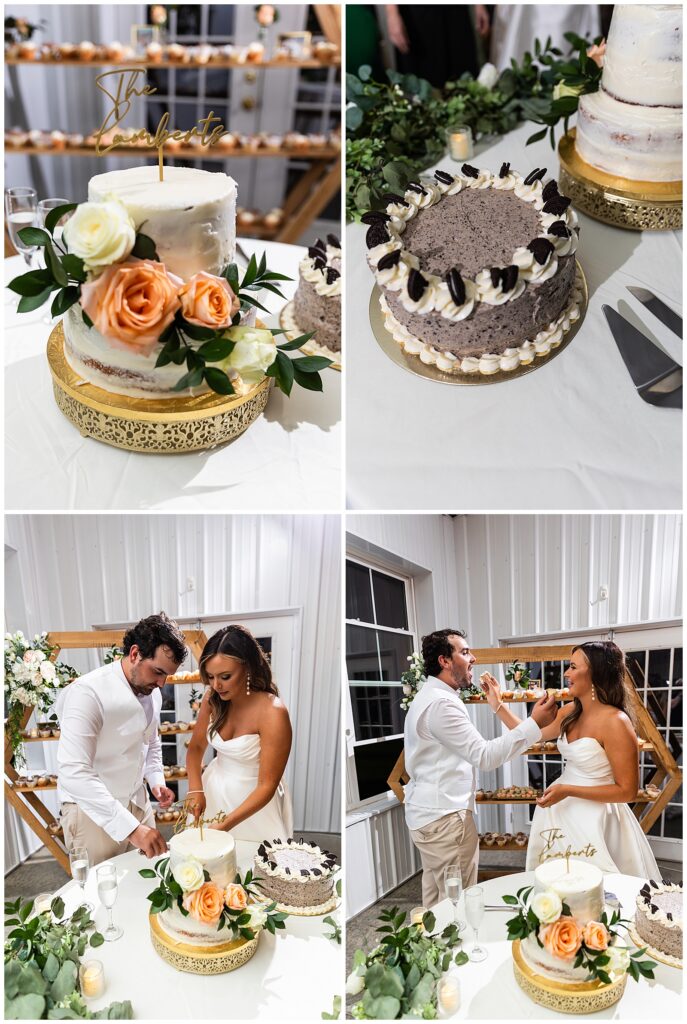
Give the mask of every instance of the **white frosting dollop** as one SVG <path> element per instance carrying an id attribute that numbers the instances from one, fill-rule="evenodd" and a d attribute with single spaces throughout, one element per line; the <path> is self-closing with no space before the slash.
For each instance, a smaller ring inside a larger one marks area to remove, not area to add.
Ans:
<path id="1" fill-rule="evenodd" d="M 522 182 L 522 178 L 514 172 L 510 171 L 504 178 L 494 174 L 492 183 L 492 187 L 498 190 L 504 190 L 515 189 L 518 184 Z"/>
<path id="2" fill-rule="evenodd" d="M 323 268 L 316 267 L 314 258 L 307 256 L 299 262 L 299 270 L 302 277 L 314 286 L 315 291 L 320 295 L 330 297 L 342 294 L 342 278 L 341 273 L 331 284 L 327 280 L 327 267 Z M 327 262 L 330 266 L 334 259 L 341 260 L 341 250 L 329 245 L 326 246 Z"/>
<path id="3" fill-rule="evenodd" d="M 483 169 L 479 169 L 479 173 L 477 178 L 470 176 L 466 176 L 464 179 L 464 184 L 471 188 L 478 189 L 484 189 L 491 187 L 493 179 L 491 172 Z"/>
<path id="4" fill-rule="evenodd" d="M 464 303 L 459 306 L 455 304 L 447 284 L 443 280 L 436 285 L 434 301 L 435 308 L 444 318 L 453 322 L 458 322 L 469 316 L 474 307 L 477 295 L 477 289 L 474 283 L 468 279 L 464 279 L 466 298 Z"/>
<path id="5" fill-rule="evenodd" d="M 408 293 L 407 287 L 403 290 L 400 296 L 400 301 L 406 311 L 423 315 L 432 312 L 435 307 L 435 294 L 437 285 L 440 283 L 440 279 L 433 275 L 423 274 L 427 284 L 421 296 L 417 301 L 412 299 Z"/>
<path id="6" fill-rule="evenodd" d="M 418 209 L 423 209 L 431 206 L 438 202 L 442 195 L 442 193 L 434 182 L 422 179 L 419 184 L 424 191 L 424 194 L 409 188 L 404 194 L 404 199 Z"/>
<path id="7" fill-rule="evenodd" d="M 485 302 L 490 305 L 500 305 L 517 298 L 525 291 L 526 284 L 520 273 L 513 288 L 504 292 L 500 280 L 498 285 L 494 287 L 489 270 L 485 269 L 476 274 L 475 283 L 478 293 L 478 301 Z"/>
<path id="8" fill-rule="evenodd" d="M 407 281 L 411 268 L 419 269 L 419 261 L 418 257 L 411 253 L 403 250 L 398 262 L 394 266 L 380 270 L 378 266 L 374 274 L 379 285 L 396 292 L 402 290 Z"/>
<path id="9" fill-rule="evenodd" d="M 457 194 L 465 187 L 467 179 L 465 179 L 459 176 L 453 176 L 453 181 L 450 183 L 443 182 L 437 179 L 436 186 L 442 195 L 453 195 Z"/>
<path id="10" fill-rule="evenodd" d="M 541 264 L 536 260 L 533 253 L 526 247 L 519 247 L 513 255 L 513 263 L 519 267 L 520 277 L 527 281 L 545 281 L 554 276 L 558 268 L 558 263 L 554 251 L 550 252 L 545 263 Z"/>

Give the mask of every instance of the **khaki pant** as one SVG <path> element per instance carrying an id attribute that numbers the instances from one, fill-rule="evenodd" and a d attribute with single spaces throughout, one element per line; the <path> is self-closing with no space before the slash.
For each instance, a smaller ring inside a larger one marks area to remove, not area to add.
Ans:
<path id="1" fill-rule="evenodd" d="M 125 838 L 121 843 L 113 839 L 78 807 L 75 803 L 66 802 L 61 805 L 61 820 L 64 836 L 64 841 L 68 852 L 77 847 L 84 847 L 88 850 L 90 866 L 95 865 L 134 848 Z M 146 799 L 146 805 L 143 809 L 129 802 L 128 809 L 140 823 L 150 827 L 156 827 L 154 815 L 150 802 Z"/>
<path id="2" fill-rule="evenodd" d="M 423 869 L 422 882 L 422 896 L 423 906 L 429 909 L 446 897 L 444 873 L 447 866 L 460 863 L 463 890 L 477 883 L 479 839 L 472 812 L 466 809 L 448 814 L 417 830 L 410 830 L 411 838 L 420 855 Z"/>

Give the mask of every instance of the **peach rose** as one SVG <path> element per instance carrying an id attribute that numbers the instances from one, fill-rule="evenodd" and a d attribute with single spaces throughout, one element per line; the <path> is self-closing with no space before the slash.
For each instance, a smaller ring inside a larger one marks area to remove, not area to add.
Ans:
<path id="1" fill-rule="evenodd" d="M 583 940 L 587 948 L 596 951 L 603 951 L 607 949 L 610 937 L 606 928 L 601 922 L 589 921 L 583 931 Z"/>
<path id="2" fill-rule="evenodd" d="M 234 910 L 242 910 L 246 908 L 247 904 L 247 895 L 245 889 L 240 885 L 231 882 L 226 888 L 224 892 L 224 900 L 228 908 Z"/>
<path id="3" fill-rule="evenodd" d="M 232 318 L 241 306 L 239 300 L 225 279 L 205 272 L 197 272 L 182 288 L 179 293 L 183 316 L 191 323 L 217 330 L 230 327 Z"/>
<path id="4" fill-rule="evenodd" d="M 593 44 L 587 51 L 587 56 L 595 62 L 597 66 L 602 67 L 605 55 L 606 45 L 606 41 L 603 39 L 599 45 Z"/>
<path id="5" fill-rule="evenodd" d="M 206 882 L 200 888 L 183 896 L 183 906 L 195 920 L 208 925 L 213 925 L 218 923 L 223 907 L 224 900 L 222 891 L 214 882 Z"/>
<path id="6" fill-rule="evenodd" d="M 561 916 L 558 920 L 542 929 L 539 934 L 540 939 L 549 954 L 563 960 L 572 960 L 580 948 L 582 941 L 582 933 L 576 921 L 572 917 Z"/>
<path id="7" fill-rule="evenodd" d="M 93 280 L 82 285 L 81 305 L 99 332 L 122 348 L 148 355 L 156 345 L 160 335 L 172 321 L 180 304 L 177 292 L 183 281 L 169 273 L 162 264 L 151 260 L 131 259 L 110 267 Z"/>

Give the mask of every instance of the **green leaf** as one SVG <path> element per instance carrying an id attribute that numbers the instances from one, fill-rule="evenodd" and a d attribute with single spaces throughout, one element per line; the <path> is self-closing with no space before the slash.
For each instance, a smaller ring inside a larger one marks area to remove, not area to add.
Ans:
<path id="1" fill-rule="evenodd" d="M 51 911 L 54 916 L 59 920 L 61 920 L 64 914 L 65 910 L 65 906 L 64 902 L 60 896 L 53 898 L 51 905 Z"/>
<path id="2" fill-rule="evenodd" d="M 51 210 L 47 215 L 45 219 L 45 229 L 52 235 L 56 226 L 62 217 L 66 214 L 77 208 L 78 204 L 74 203 L 69 204 L 64 204 Z"/>
<path id="3" fill-rule="evenodd" d="M 355 132 L 362 125 L 364 117 L 363 112 L 358 106 L 352 106 L 347 108 L 346 113 L 346 127 L 349 132 Z"/>
<path id="4" fill-rule="evenodd" d="M 290 395 L 295 377 L 294 367 L 292 361 L 282 351 L 277 351 L 276 359 L 266 371 L 266 375 L 274 378 L 277 385 L 287 396 Z"/>
<path id="5" fill-rule="evenodd" d="M 50 243 L 50 236 L 47 231 L 36 227 L 30 226 L 22 229 L 17 232 L 19 238 L 26 246 L 43 246 Z"/>
<path id="6" fill-rule="evenodd" d="M 69 286 L 58 291 L 52 303 L 51 310 L 51 316 L 56 317 L 62 315 L 73 305 L 79 300 L 80 292 L 76 286 Z"/>
<path id="7" fill-rule="evenodd" d="M 61 257 L 62 265 L 70 278 L 76 279 L 81 284 L 87 280 L 87 272 L 86 272 L 83 259 L 73 254 L 68 253 Z"/>
<path id="8" fill-rule="evenodd" d="M 35 993 L 29 993 L 12 999 L 5 999 L 5 1019 L 32 1020 L 38 1020 L 43 1018 L 46 1003 L 44 997 Z"/>
<path id="9" fill-rule="evenodd" d="M 146 259 L 160 262 L 156 249 L 154 241 L 148 236 L 139 232 L 136 236 L 135 243 L 131 255 L 140 259 Z"/>
<path id="10" fill-rule="evenodd" d="M 105 940 L 103 935 L 98 932 L 94 932 L 91 936 L 89 942 L 90 946 L 95 948 L 103 944 Z"/>
<path id="11" fill-rule="evenodd" d="M 8 285 L 9 289 L 21 296 L 30 296 L 39 294 L 52 284 L 53 280 L 51 273 L 45 269 L 34 270 L 13 279 Z"/>
<path id="12" fill-rule="evenodd" d="M 75 963 L 70 960 L 66 960 L 62 965 L 57 975 L 50 988 L 50 994 L 51 998 L 58 1002 L 66 998 L 75 990 L 77 982 L 77 968 Z"/>
<path id="13" fill-rule="evenodd" d="M 222 275 L 228 282 L 234 293 L 238 295 L 239 287 L 239 271 L 236 263 L 232 263 L 225 268 Z"/>
<path id="14" fill-rule="evenodd" d="M 68 276 L 62 265 L 58 256 L 53 249 L 52 243 L 48 240 L 45 244 L 44 248 L 44 252 L 47 268 L 52 275 L 55 282 L 62 287 L 68 286 Z"/>
<path id="15" fill-rule="evenodd" d="M 172 389 L 174 391 L 181 391 L 187 388 L 191 388 L 199 386 L 203 382 L 204 366 L 198 366 L 191 370 L 182 377 Z"/>
<path id="16" fill-rule="evenodd" d="M 509 905 L 518 905 L 518 899 L 511 895 L 503 895 L 502 898 L 503 902 Z"/>
<path id="17" fill-rule="evenodd" d="M 242 280 L 241 283 L 241 289 L 247 288 L 256 280 L 258 268 L 254 254 L 252 254 Z"/>
<path id="18" fill-rule="evenodd" d="M 305 373 L 313 373 L 326 368 L 332 365 L 332 361 L 325 357 L 313 356 L 306 356 L 294 360 L 294 367 Z"/>
<path id="19" fill-rule="evenodd" d="M 17 309 L 19 313 L 29 312 L 42 306 L 49 298 L 53 288 L 46 288 L 45 290 L 36 295 L 30 296 L 24 296 L 20 298 Z"/>
<path id="20" fill-rule="evenodd" d="M 459 966 L 463 965 L 469 961 L 469 955 L 463 951 L 459 951 L 456 955 L 454 959 L 454 963 Z"/>
<path id="21" fill-rule="evenodd" d="M 139 869 L 139 875 L 144 878 L 156 878 L 157 876 L 156 871 L 150 868 Z"/>
<path id="22" fill-rule="evenodd" d="M 48 954 L 42 973 L 45 979 L 50 983 L 54 981 L 59 971 L 60 965 L 59 961 L 53 952 L 51 950 Z"/>
<path id="23" fill-rule="evenodd" d="M 539 141 L 545 137 L 548 129 L 545 127 L 544 129 L 535 133 L 529 137 L 526 141 L 526 145 L 528 145 Z"/>
<path id="24" fill-rule="evenodd" d="M 323 391 L 323 384 L 318 372 L 303 372 L 297 364 L 299 361 L 293 361 L 293 367 L 295 382 L 305 389 L 319 392 Z M 280 355 L 283 353 L 277 353 Z"/>
<path id="25" fill-rule="evenodd" d="M 206 367 L 202 372 L 205 380 L 209 387 L 215 392 L 222 395 L 231 395 L 235 393 L 233 386 L 227 374 L 218 368 L 210 367 Z"/>
<path id="26" fill-rule="evenodd" d="M 235 342 L 225 337 L 216 337 L 200 346 L 198 352 L 206 361 L 215 362 L 225 359 L 230 355 L 235 346 Z"/>
<path id="27" fill-rule="evenodd" d="M 216 334 L 215 330 L 210 328 L 193 324 L 180 317 L 178 319 L 178 328 L 187 336 L 193 340 L 200 341 L 207 341 L 215 338 Z"/>

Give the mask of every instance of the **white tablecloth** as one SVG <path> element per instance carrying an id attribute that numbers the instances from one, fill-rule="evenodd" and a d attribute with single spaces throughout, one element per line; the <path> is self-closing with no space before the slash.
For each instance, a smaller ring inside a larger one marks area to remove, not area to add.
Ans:
<path id="1" fill-rule="evenodd" d="M 151 864 L 135 850 L 112 859 L 118 868 L 119 892 L 113 911 L 114 922 L 124 928 L 124 935 L 114 942 L 107 942 L 93 950 L 89 946 L 84 957 L 98 959 L 104 964 L 106 989 L 102 998 L 89 1001 L 89 1008 L 97 1010 L 116 1000 L 131 1000 L 136 1019 L 174 1020 L 185 1019 L 200 1021 L 207 1019 L 320 1019 L 322 1011 L 331 1012 L 334 995 L 343 991 L 342 946 L 323 936 L 332 929 L 323 923 L 322 917 L 288 917 L 284 929 L 275 936 L 263 930 L 256 953 L 247 964 L 233 972 L 209 977 L 179 972 L 159 958 L 152 948 L 149 932 L 147 896 L 155 886 L 155 880 L 141 878 L 137 871 Z M 86 897 L 95 907 L 96 926 L 102 930 L 107 924 L 107 912 L 98 899 L 95 871 L 92 867 L 86 886 Z M 237 860 L 242 874 L 251 866 L 257 843 L 237 842 Z M 71 880 L 61 892 L 65 900 L 67 912 L 75 910 L 80 901 L 80 889 Z"/>
<path id="2" fill-rule="evenodd" d="M 41 321 L 49 307 L 21 315 L 11 305 L 6 305 L 5 360 L 5 449 L 6 509 L 123 509 L 226 510 L 317 509 L 338 510 L 341 503 L 341 374 L 330 369 L 323 372 L 324 392 L 316 393 L 294 386 L 291 399 L 273 388 L 264 414 L 239 438 L 218 450 L 173 456 L 131 453 L 83 437 L 56 406 L 45 351 L 51 327 Z M 246 254 L 267 252 L 269 268 L 295 279 L 284 283 L 284 295 L 290 300 L 296 287 L 302 247 L 252 240 L 240 240 Z M 26 270 L 22 257 L 5 259 L 5 283 Z M 278 311 L 282 301 L 267 292 L 263 304 Z M 269 327 L 279 326 L 277 317 L 260 315 Z"/>
<path id="3" fill-rule="evenodd" d="M 478 934 L 479 944 L 489 952 L 485 961 L 450 968 L 450 973 L 458 979 L 461 991 L 461 1006 L 452 1019 L 554 1019 L 573 1021 L 571 1016 L 543 1008 L 529 999 L 517 984 L 513 973 L 511 943 L 507 938 L 506 922 L 514 916 L 513 907 L 502 911 L 486 911 Z M 682 971 L 658 963 L 653 981 L 628 979 L 622 1000 L 607 1010 L 590 1015 L 584 1019 L 668 1020 L 681 1019 Z M 518 890 L 534 881 L 534 872 L 507 875 L 481 883 L 485 893 L 485 904 L 500 905 L 504 894 L 516 895 Z M 636 894 L 645 881 L 628 875 L 605 875 L 605 890 L 615 894 L 619 899 L 626 918 L 633 918 Z M 434 908 L 438 929 L 453 921 L 453 907 L 446 899 Z M 473 947 L 473 931 L 468 927 L 462 947 L 467 953 Z M 459 903 L 458 916 L 465 921 L 464 894 Z"/>
<path id="4" fill-rule="evenodd" d="M 366 263 L 365 225 L 347 227 L 347 390 L 347 500 L 350 508 L 411 509 L 681 509 L 681 451 L 682 419 L 680 411 L 649 406 L 638 396 L 600 310 L 605 302 L 645 325 L 645 331 L 681 364 L 681 341 L 640 305 L 624 286 L 646 286 L 680 313 L 682 272 L 681 232 L 637 232 L 611 227 L 581 214 L 578 256 L 589 284 L 590 302 L 585 322 L 567 349 L 543 367 L 512 381 L 482 386 L 453 386 L 420 378 L 393 364 L 378 346 L 369 324 L 368 305 L 374 281 Z M 537 127 L 529 122 L 508 135 L 480 147 L 471 163 L 496 171 L 505 160 L 522 173 L 544 165 L 557 177 L 559 161 L 546 140 L 527 147 L 524 143 Z M 447 156 L 437 165 L 450 173 L 456 166 Z"/>

